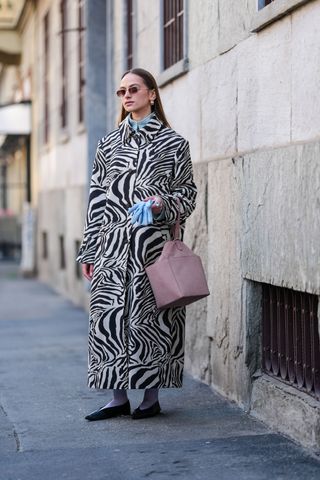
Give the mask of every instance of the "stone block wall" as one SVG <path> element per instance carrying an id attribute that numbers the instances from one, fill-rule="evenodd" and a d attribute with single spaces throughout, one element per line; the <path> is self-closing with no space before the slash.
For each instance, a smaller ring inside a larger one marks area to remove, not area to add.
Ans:
<path id="1" fill-rule="evenodd" d="M 263 28 L 255 29 L 258 13 L 256 0 L 188 0 L 185 4 L 187 34 L 186 55 L 189 61 L 189 72 L 164 85 L 160 91 L 165 110 L 172 127 L 189 140 L 198 192 L 197 208 L 187 223 L 185 239 L 202 258 L 206 268 L 211 292 L 209 297 L 188 307 L 186 337 L 186 370 L 274 426 L 270 411 L 263 399 L 282 390 L 268 387 L 261 374 L 261 281 L 320 295 L 319 242 L 320 222 L 319 217 L 320 191 L 319 149 L 320 131 L 318 71 L 320 67 L 319 44 L 320 0 L 309 2 L 290 0 L 290 8 L 280 8 L 277 0 L 265 8 L 261 15 L 268 19 Z M 136 0 L 134 65 L 151 70 L 157 78 L 161 72 L 161 26 L 160 1 L 155 1 L 152 10 L 147 0 Z M 283 430 L 304 443 L 315 447 L 317 441 L 304 431 L 300 436 L 287 415 Z M 115 34 L 116 57 L 114 76 L 116 85 L 124 60 L 123 38 Z M 291 408 L 300 416 L 299 425 L 310 425 L 312 407 L 306 407 L 300 415 L 298 405 L 292 399 Z M 123 5 L 118 2 L 115 6 L 115 22 L 125 32 Z M 279 418 L 286 402 L 279 401 Z M 298 392 L 293 390 L 290 399 Z"/>

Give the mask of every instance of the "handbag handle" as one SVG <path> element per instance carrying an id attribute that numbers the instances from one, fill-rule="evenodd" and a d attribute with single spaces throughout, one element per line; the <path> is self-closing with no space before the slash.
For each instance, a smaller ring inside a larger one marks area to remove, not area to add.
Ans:
<path id="1" fill-rule="evenodd" d="M 175 240 L 179 240 L 180 238 L 180 201 L 178 197 L 175 197 L 176 200 L 178 205 L 178 214 L 177 218 L 176 223 L 172 226 L 171 231 L 173 235 L 173 239 Z"/>

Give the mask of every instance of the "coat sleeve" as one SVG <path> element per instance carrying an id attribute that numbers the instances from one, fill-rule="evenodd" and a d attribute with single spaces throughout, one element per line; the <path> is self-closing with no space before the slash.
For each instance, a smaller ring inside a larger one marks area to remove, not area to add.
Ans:
<path id="1" fill-rule="evenodd" d="M 197 189 L 193 179 L 193 172 L 188 141 L 184 140 L 183 141 L 178 148 L 175 157 L 174 177 L 173 179 L 170 194 L 165 194 L 161 195 L 163 202 L 163 208 L 159 216 L 159 222 L 169 225 L 173 225 L 177 221 L 179 205 L 180 203 L 180 220 L 182 224 L 195 208 L 196 203 Z M 177 196 L 180 201 L 178 205 L 176 198 Z M 155 219 L 157 222 L 157 217 Z"/>
<path id="2" fill-rule="evenodd" d="M 94 261 L 100 229 L 102 223 L 106 202 L 106 164 L 105 153 L 102 151 L 101 142 L 99 141 L 97 148 L 93 165 L 90 187 L 88 204 L 83 238 L 76 260 L 78 262 L 92 264 Z"/>

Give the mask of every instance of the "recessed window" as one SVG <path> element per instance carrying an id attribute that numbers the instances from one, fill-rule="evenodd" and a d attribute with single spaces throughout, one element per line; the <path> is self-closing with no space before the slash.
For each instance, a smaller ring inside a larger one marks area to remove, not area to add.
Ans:
<path id="1" fill-rule="evenodd" d="M 273 2 L 275 0 L 258 0 L 258 8 L 261 9 Z"/>
<path id="2" fill-rule="evenodd" d="M 318 299 L 316 295 L 262 283 L 262 367 L 267 374 L 272 375 L 289 384 L 314 396 L 320 401 L 320 356 L 318 322 Z"/>
<path id="3" fill-rule="evenodd" d="M 61 235 L 59 237 L 59 250 L 60 256 L 59 254 L 60 262 L 60 269 L 64 269 L 66 268 L 65 253 L 65 246 L 64 237 L 65 236 Z"/>
<path id="4" fill-rule="evenodd" d="M 47 259 L 48 257 L 48 235 L 46 231 L 43 231 L 42 234 L 42 257 L 43 259 Z"/>
<path id="5" fill-rule="evenodd" d="M 68 108 L 67 99 L 67 67 L 68 65 L 67 58 L 67 0 L 60 0 L 60 14 L 61 36 L 61 93 L 60 116 L 60 127 L 65 128 L 67 124 L 67 112 Z"/>
<path id="6" fill-rule="evenodd" d="M 75 275 L 77 279 L 81 279 L 82 278 L 81 269 L 80 263 L 75 261 Z M 78 255 L 81 243 L 80 240 L 75 240 L 75 258 Z"/>
<path id="7" fill-rule="evenodd" d="M 133 18 L 134 14 L 133 7 L 133 0 L 126 0 L 126 25 L 127 29 L 126 42 L 126 69 L 130 70 L 133 66 Z"/>
<path id="8" fill-rule="evenodd" d="M 50 121 L 49 102 L 50 95 L 49 80 L 49 67 L 50 63 L 49 54 L 50 45 L 49 36 L 49 11 L 45 16 L 43 22 L 43 30 L 44 52 L 43 61 L 44 65 L 43 86 L 43 96 L 44 100 L 43 103 L 44 113 L 43 111 L 44 119 L 44 142 L 48 144 L 49 138 Z"/>
<path id="9" fill-rule="evenodd" d="M 84 0 L 78 0 L 78 122 L 83 124 L 84 120 L 84 99 L 85 77 L 85 59 L 84 52 L 85 30 L 85 15 Z"/>
<path id="10" fill-rule="evenodd" d="M 164 70 L 175 64 L 184 58 L 184 0 L 163 0 L 163 64 Z"/>

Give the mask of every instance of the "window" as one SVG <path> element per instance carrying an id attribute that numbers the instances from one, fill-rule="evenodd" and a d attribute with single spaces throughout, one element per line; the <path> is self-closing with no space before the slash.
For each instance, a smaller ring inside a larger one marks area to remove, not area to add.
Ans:
<path id="1" fill-rule="evenodd" d="M 67 124 L 67 107 L 68 109 L 67 100 L 67 44 L 67 0 L 60 0 L 60 12 L 61 34 L 61 94 L 60 117 L 60 124 L 61 128 L 65 128 Z"/>
<path id="2" fill-rule="evenodd" d="M 59 242 L 60 260 L 60 269 L 64 269 L 66 268 L 65 253 L 64 237 L 63 235 L 59 235 Z"/>
<path id="3" fill-rule="evenodd" d="M 49 100 L 50 96 L 49 85 L 49 46 L 50 48 L 49 41 L 49 11 L 44 18 L 44 72 L 43 79 L 44 85 L 43 83 L 44 103 L 43 101 L 44 109 L 44 142 L 48 144 L 49 138 L 50 121 L 49 108 Z"/>
<path id="4" fill-rule="evenodd" d="M 133 0 L 126 0 L 126 14 L 127 22 L 126 20 L 127 34 L 126 39 L 127 43 L 126 48 L 126 69 L 130 70 L 133 66 L 133 14 L 134 16 L 133 7 Z"/>
<path id="5" fill-rule="evenodd" d="M 279 20 L 285 16 L 292 13 L 295 10 L 303 6 L 310 1 L 308 0 L 292 0 L 288 1 L 280 0 L 282 1 L 268 0 L 257 0 L 257 12 L 253 15 L 251 24 L 250 28 L 251 32 L 259 32 L 264 28 Z M 272 2 L 272 8 L 264 8 L 271 4 Z"/>
<path id="6" fill-rule="evenodd" d="M 8 203 L 7 199 L 8 195 L 7 188 L 8 187 L 7 182 L 7 166 L 6 162 L 1 162 L 0 167 L 0 210 L 6 211 L 8 207 Z"/>
<path id="7" fill-rule="evenodd" d="M 297 388 L 311 394 L 320 400 L 320 357 L 318 323 L 317 313 L 318 309 L 318 297 L 315 295 L 266 284 L 262 284 L 262 367 L 267 374 L 275 376 Z"/>
<path id="8" fill-rule="evenodd" d="M 84 59 L 84 38 L 85 32 L 84 17 L 85 13 L 84 2 L 86 0 L 78 0 L 78 122 L 83 124 L 84 120 L 84 92 L 85 82 Z"/>
<path id="9" fill-rule="evenodd" d="M 43 231 L 42 234 L 42 257 L 43 259 L 47 259 L 48 257 L 48 236 L 46 231 Z"/>
<path id="10" fill-rule="evenodd" d="M 81 272 L 81 268 L 80 263 L 75 261 L 75 275 L 77 279 L 81 279 L 82 277 Z M 81 243 L 79 240 L 75 240 L 75 258 L 78 255 Z"/>
<path id="11" fill-rule="evenodd" d="M 165 70 L 184 58 L 184 0 L 163 0 L 163 64 Z"/>
<path id="12" fill-rule="evenodd" d="M 275 0 L 258 0 L 258 8 L 260 9 L 268 5 Z"/>

